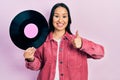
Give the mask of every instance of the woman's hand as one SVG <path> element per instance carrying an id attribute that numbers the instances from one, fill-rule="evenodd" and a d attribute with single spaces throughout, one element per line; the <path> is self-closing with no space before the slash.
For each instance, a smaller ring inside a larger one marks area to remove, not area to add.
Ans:
<path id="1" fill-rule="evenodd" d="M 72 43 L 75 48 L 81 48 L 82 44 L 81 38 L 78 33 L 78 31 L 76 31 L 75 37 L 76 38 L 72 40 Z"/>
<path id="2" fill-rule="evenodd" d="M 33 61 L 34 59 L 34 54 L 36 50 L 34 47 L 29 47 L 31 48 L 26 49 L 23 56 L 24 56 L 24 58 L 30 61 Z"/>

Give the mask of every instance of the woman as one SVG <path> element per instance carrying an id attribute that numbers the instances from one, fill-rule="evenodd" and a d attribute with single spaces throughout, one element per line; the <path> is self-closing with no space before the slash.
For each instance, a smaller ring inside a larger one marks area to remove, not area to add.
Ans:
<path id="1" fill-rule="evenodd" d="M 51 11 L 49 22 L 50 30 L 49 36 L 48 34 L 46 41 L 37 49 L 36 49 L 33 47 L 31 47 L 26 50 L 25 49 L 24 55 L 26 62 L 26 67 L 32 70 L 40 70 L 37 80 L 88 80 L 88 73 L 87 62 L 87 58 L 99 59 L 103 57 L 104 55 L 104 50 L 102 46 L 93 42 L 83 38 L 79 36 L 78 32 L 77 30 L 75 35 L 72 34 L 70 30 L 71 18 L 69 10 L 67 6 L 63 3 L 58 3 L 54 5 Z"/>

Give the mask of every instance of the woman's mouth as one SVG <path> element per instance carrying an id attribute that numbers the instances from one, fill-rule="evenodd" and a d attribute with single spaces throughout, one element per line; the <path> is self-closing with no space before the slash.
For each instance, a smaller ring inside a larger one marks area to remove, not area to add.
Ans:
<path id="1" fill-rule="evenodd" d="M 63 27 L 64 24 L 62 23 L 57 23 L 58 27 Z"/>

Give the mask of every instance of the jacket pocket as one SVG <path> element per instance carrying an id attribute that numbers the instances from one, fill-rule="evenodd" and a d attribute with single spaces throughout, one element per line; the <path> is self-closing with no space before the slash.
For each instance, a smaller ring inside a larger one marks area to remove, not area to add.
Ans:
<path id="1" fill-rule="evenodd" d="M 82 58 L 80 57 L 82 57 L 80 53 L 78 52 L 80 51 L 71 51 L 70 53 L 69 51 L 68 60 L 68 68 L 80 68 L 82 63 Z"/>

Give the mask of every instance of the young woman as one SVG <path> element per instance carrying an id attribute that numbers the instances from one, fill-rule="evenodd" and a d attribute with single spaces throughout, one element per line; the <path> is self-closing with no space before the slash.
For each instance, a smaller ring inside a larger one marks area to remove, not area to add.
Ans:
<path id="1" fill-rule="evenodd" d="M 88 73 L 87 62 L 87 58 L 99 59 L 103 57 L 104 55 L 104 51 L 103 47 L 99 44 L 97 44 L 89 40 L 85 39 L 80 36 L 79 35 L 77 30 L 75 35 L 72 34 L 70 30 L 71 18 L 69 10 L 67 6 L 63 3 L 58 3 L 54 5 L 51 11 L 50 17 L 49 21 L 50 31 L 49 35 L 48 35 L 46 40 L 40 47 L 36 49 L 33 47 L 31 47 L 26 50 L 25 49 L 24 55 L 26 62 L 26 67 L 32 70 L 40 70 L 37 80 L 88 80 Z"/>

